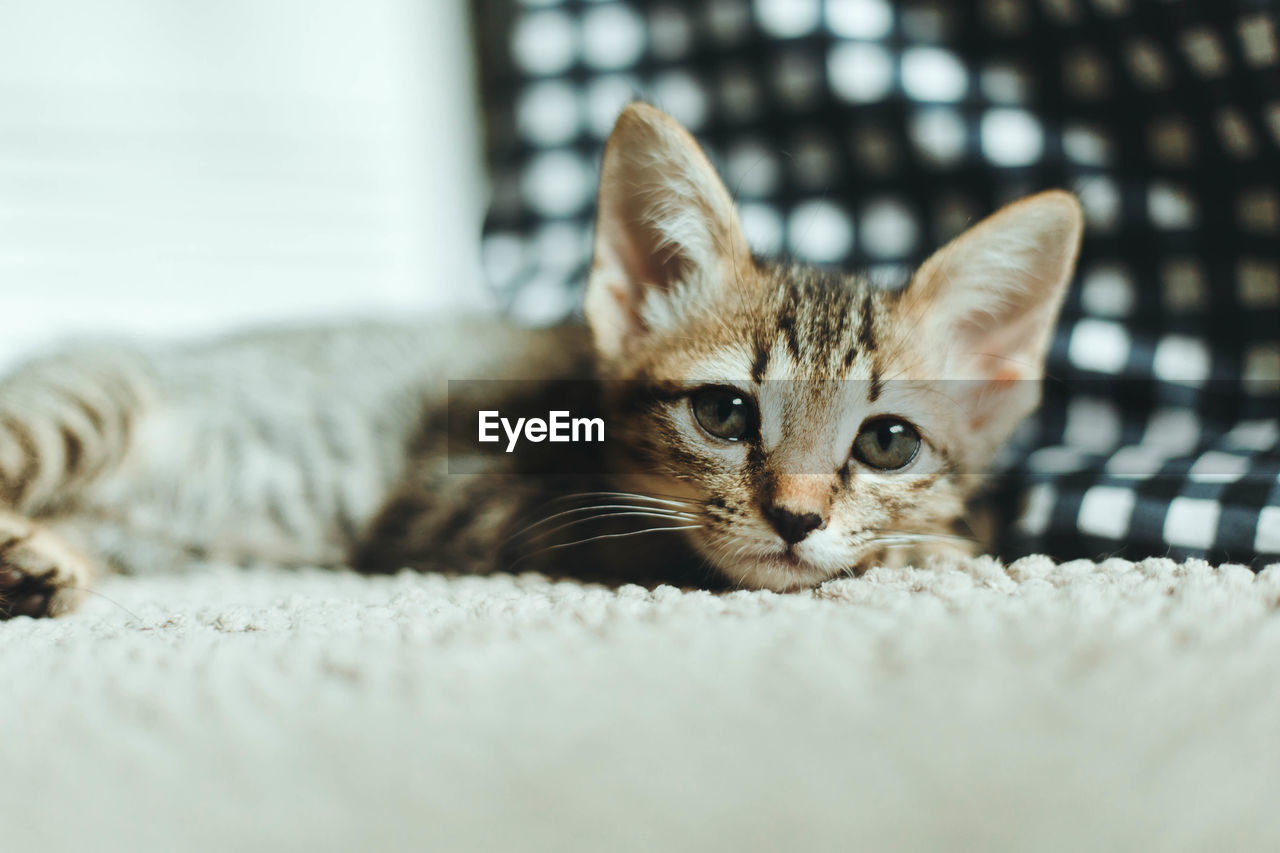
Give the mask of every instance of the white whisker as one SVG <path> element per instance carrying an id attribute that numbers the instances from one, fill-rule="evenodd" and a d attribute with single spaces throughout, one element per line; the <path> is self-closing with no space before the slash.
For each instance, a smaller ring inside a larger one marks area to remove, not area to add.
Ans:
<path id="1" fill-rule="evenodd" d="M 605 534 L 565 543 L 549 546 L 521 557 L 511 564 L 508 570 L 512 570 L 523 561 L 547 552 L 589 543 L 606 539 L 625 538 L 649 533 L 679 531 L 703 528 L 701 524 L 679 526 L 655 528 L 649 528 L 621 533 Z"/>
<path id="2" fill-rule="evenodd" d="M 922 542 L 943 542 L 951 544 L 970 544 L 974 542 L 973 538 L 956 535 L 942 534 L 886 532 L 882 534 L 878 534 L 860 544 L 910 544 Z"/>
<path id="3" fill-rule="evenodd" d="M 675 521 L 693 522 L 697 519 L 692 515 L 670 511 L 633 510 L 618 512 L 603 512 L 599 514 L 572 520 L 550 529 L 539 532 L 533 539 L 544 539 L 564 530 L 580 525 L 606 519 L 629 517 L 640 517 L 661 519 Z"/>
<path id="4" fill-rule="evenodd" d="M 574 508 L 559 512 L 547 517 L 540 519 L 508 537 L 502 544 L 503 547 L 516 539 L 527 535 L 536 529 L 563 517 L 606 510 L 642 510 L 646 512 L 670 514 L 669 517 L 693 520 L 692 514 L 683 511 L 654 507 L 647 507 L 625 504 L 608 504 Z"/>
<path id="5" fill-rule="evenodd" d="M 611 498 L 624 498 L 687 509 L 696 506 L 693 502 L 683 500 L 658 497 L 638 493 L 617 491 L 597 491 L 570 494 L 561 496 L 549 502 L 553 504 L 562 503 L 569 500 L 584 498 L 604 497 Z"/>

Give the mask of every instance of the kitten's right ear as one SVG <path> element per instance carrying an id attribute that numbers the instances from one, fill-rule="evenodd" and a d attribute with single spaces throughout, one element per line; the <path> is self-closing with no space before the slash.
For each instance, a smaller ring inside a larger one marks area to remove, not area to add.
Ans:
<path id="1" fill-rule="evenodd" d="M 750 263 L 750 253 L 730 195 L 709 161 L 691 135 L 672 118 L 648 104 L 637 102 L 624 109 L 605 147 L 601 174 L 593 260 L 584 307 L 600 354 L 611 360 L 625 354 L 638 339 L 680 314 L 674 300 L 711 296 L 740 264 Z"/>
<path id="2" fill-rule="evenodd" d="M 991 379 L 1040 379 L 1055 320 L 1073 274 L 1084 225 L 1082 209 L 1075 197 L 1061 190 L 1049 190 L 1010 204 L 960 235 L 925 262 L 902 297 L 902 310 L 916 321 L 914 327 L 932 345 L 949 356 L 946 376 Z"/>
<path id="3" fill-rule="evenodd" d="M 900 308 L 915 340 L 940 361 L 936 378 L 974 380 L 960 397 L 971 415 L 970 428 L 991 447 L 1003 441 L 1038 403 L 1045 362 L 1057 316 L 1074 271 L 1084 225 L 1082 207 L 1071 194 L 1053 189 L 1010 204 L 960 235 L 925 262 L 902 297 Z"/>

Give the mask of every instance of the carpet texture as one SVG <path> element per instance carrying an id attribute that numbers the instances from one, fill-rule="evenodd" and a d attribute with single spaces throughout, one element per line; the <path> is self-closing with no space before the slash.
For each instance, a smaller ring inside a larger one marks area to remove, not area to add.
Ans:
<path id="1" fill-rule="evenodd" d="M 1280 565 L 1262 572 L 1162 560 L 1062 564 L 1030 557 L 1006 568 L 989 559 L 923 569 L 879 570 L 800 594 L 596 588 L 535 577 L 448 578 L 431 574 L 368 578 L 339 573 L 209 568 L 173 577 L 107 579 L 82 612 L 63 620 L 0 622 L 0 846 L 7 850 L 249 850 L 1090 849 L 1278 849 L 1280 845 Z"/>

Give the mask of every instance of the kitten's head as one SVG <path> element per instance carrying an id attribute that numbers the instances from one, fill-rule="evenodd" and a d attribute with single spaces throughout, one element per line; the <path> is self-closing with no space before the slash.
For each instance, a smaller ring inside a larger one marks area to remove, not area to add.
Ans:
<path id="1" fill-rule="evenodd" d="M 886 292 L 856 276 L 757 260 L 748 248 L 731 197 L 691 135 L 658 109 L 637 102 L 622 114 L 606 148 L 602 170 L 595 253 L 585 304 L 604 375 L 628 389 L 611 424 L 639 460 L 638 473 L 648 494 L 672 496 L 692 508 L 698 527 L 684 532 L 698 551 L 728 578 L 743 585 L 781 590 L 815 583 L 864 566 L 907 536 L 949 532 L 998 448 L 1039 402 L 1039 384 L 1052 327 L 1074 266 L 1082 229 L 1080 206 L 1067 192 L 1049 191 L 1009 205 L 934 253 L 902 292 Z"/>

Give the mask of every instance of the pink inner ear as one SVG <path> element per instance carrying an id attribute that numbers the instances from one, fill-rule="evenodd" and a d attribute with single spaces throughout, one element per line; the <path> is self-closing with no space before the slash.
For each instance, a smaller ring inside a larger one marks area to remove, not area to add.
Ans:
<path id="1" fill-rule="evenodd" d="M 976 431 L 997 427 L 1011 430 L 1034 406 L 1039 397 L 1038 382 L 1028 382 L 1024 373 L 1015 366 L 1006 366 L 995 370 L 987 380 L 982 382 L 971 390 L 971 403 L 969 407 L 969 428 Z M 1032 399 L 1025 405 L 1021 402 L 1029 393 Z"/>
<path id="2" fill-rule="evenodd" d="M 611 229 L 601 231 L 615 243 L 615 251 L 635 295 L 639 295 L 645 286 L 667 287 L 679 271 L 673 247 L 664 246 L 664 239 L 660 232 L 646 222 L 642 211 L 627 210 L 625 214 L 610 217 Z"/>

